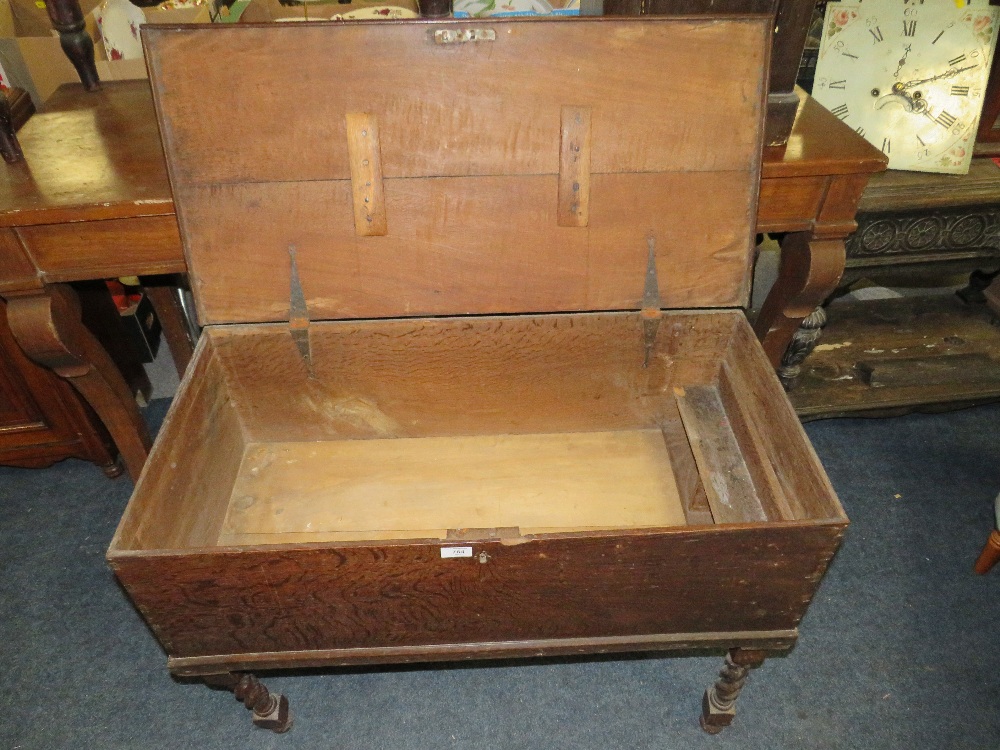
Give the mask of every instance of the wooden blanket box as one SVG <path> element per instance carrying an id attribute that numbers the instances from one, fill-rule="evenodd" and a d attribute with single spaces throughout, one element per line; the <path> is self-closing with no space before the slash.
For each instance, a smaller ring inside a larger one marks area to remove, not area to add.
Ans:
<path id="1" fill-rule="evenodd" d="M 148 64 L 188 266 L 204 334 L 109 549 L 108 562 L 168 655 L 169 671 L 232 689 L 260 726 L 283 732 L 291 723 L 287 699 L 269 692 L 254 672 L 301 667 L 657 650 L 728 649 L 720 679 L 703 697 L 702 727 L 715 733 L 730 723 L 746 674 L 770 653 L 787 651 L 848 521 L 745 317 L 751 280 L 771 18 L 765 14 L 689 18 L 384 22 L 144 27 Z"/>

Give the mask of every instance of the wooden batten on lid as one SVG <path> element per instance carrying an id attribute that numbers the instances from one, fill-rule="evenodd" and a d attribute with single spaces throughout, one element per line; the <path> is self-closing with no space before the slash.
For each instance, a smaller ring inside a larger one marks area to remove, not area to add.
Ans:
<path id="1" fill-rule="evenodd" d="M 771 22 L 764 15 L 717 19 L 614 19 L 276 24 L 206 29 L 192 26 L 146 28 L 144 36 L 178 216 L 202 323 L 218 323 L 645 308 L 651 265 L 661 308 L 743 307 L 748 302 Z M 212 63 L 218 44 L 245 62 L 237 72 Z M 294 308 L 293 259 L 307 314 Z"/>

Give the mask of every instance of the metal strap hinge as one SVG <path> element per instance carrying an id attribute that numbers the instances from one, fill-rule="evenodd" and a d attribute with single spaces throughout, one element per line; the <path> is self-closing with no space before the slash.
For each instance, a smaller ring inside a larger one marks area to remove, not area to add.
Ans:
<path id="1" fill-rule="evenodd" d="M 640 314 L 642 322 L 644 351 L 643 368 L 647 367 L 655 344 L 662 313 L 656 265 L 656 246 L 655 237 L 651 231 L 647 238 L 647 246 L 648 252 L 645 282 Z"/>
<path id="2" fill-rule="evenodd" d="M 288 250 L 290 261 L 290 294 L 289 317 L 289 332 L 300 354 L 307 366 L 310 379 L 314 377 L 312 362 L 309 329 L 310 323 L 307 306 L 300 279 L 297 264 L 296 245 L 289 245 Z"/>

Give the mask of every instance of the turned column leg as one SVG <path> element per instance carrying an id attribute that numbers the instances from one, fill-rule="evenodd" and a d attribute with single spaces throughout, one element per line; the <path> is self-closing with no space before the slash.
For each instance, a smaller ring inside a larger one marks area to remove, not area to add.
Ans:
<path id="1" fill-rule="evenodd" d="M 802 321 L 813 312 L 833 292 L 843 273 L 846 260 L 845 247 L 842 239 L 816 239 L 806 232 L 787 234 L 781 246 L 781 257 L 778 277 L 763 305 L 754 325 L 754 329 L 772 365 L 777 369 Z"/>
<path id="2" fill-rule="evenodd" d="M 85 20 L 78 0 L 48 0 L 45 5 L 54 29 L 59 33 L 61 47 L 75 68 L 86 90 L 95 91 L 101 88 L 99 76 L 96 69 L 94 43 L 85 30 Z"/>
<path id="3" fill-rule="evenodd" d="M 766 654 L 762 651 L 734 648 L 727 655 L 718 681 L 706 691 L 703 700 L 703 707 L 700 723 L 703 730 L 711 734 L 717 734 L 732 723 L 735 716 L 735 703 L 743 688 L 750 670 L 763 664 Z"/>
<path id="4" fill-rule="evenodd" d="M 23 153 L 16 135 L 12 110 L 6 95 L 0 90 L 0 154 L 6 162 L 13 163 L 23 160 Z"/>
<path id="5" fill-rule="evenodd" d="M 131 478 L 137 480 L 147 457 L 151 444 L 150 436 L 131 392 L 111 358 L 88 329 L 82 325 L 79 301 L 73 289 L 66 285 L 53 285 L 21 295 L 7 297 L 8 323 L 19 345 L 28 357 L 66 378 L 83 396 L 102 420 L 116 444 Z"/>
<path id="6" fill-rule="evenodd" d="M 288 732 L 292 725 L 292 718 L 287 698 L 280 694 L 270 693 L 264 684 L 250 673 L 227 673 L 220 675 L 207 675 L 202 678 L 210 686 L 228 690 L 252 712 L 252 720 L 255 726 L 278 733 Z"/>

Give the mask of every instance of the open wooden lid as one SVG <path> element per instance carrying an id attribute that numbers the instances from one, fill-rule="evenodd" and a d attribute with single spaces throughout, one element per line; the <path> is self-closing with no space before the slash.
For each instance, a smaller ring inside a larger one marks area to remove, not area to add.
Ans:
<path id="1" fill-rule="evenodd" d="M 767 16 L 706 17 L 692 18 L 380 22 L 144 27 L 147 56 L 177 212 L 202 323 L 279 321 L 301 316 L 302 296 L 312 320 L 437 315 L 629 309 L 745 306 L 749 295 L 771 23 Z"/>

